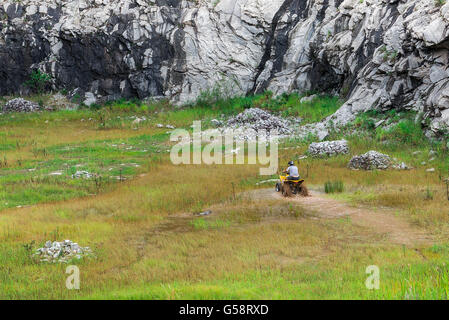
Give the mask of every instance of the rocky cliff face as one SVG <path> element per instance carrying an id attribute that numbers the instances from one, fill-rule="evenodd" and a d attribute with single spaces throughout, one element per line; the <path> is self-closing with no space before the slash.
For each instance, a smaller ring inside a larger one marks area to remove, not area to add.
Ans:
<path id="1" fill-rule="evenodd" d="M 23 83 L 28 77 L 31 68 L 38 68 L 52 75 L 54 88 L 72 90 L 88 101 L 137 96 L 141 98 L 165 96 L 181 104 L 195 99 L 201 91 L 219 86 L 225 94 L 244 94 L 272 90 L 276 95 L 284 92 L 312 90 L 343 95 L 348 101 L 331 119 L 334 123 L 344 123 L 353 119 L 356 113 L 371 109 L 415 109 L 431 120 L 431 127 L 435 132 L 449 125 L 449 5 L 440 0 L 204 0 L 192 1 L 170 0 L 43 0 L 0 1 L 0 95 L 23 91 Z"/>

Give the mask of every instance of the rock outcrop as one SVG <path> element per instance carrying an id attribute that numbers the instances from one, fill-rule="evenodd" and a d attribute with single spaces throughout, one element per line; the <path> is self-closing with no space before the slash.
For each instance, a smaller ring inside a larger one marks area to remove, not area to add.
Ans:
<path id="1" fill-rule="evenodd" d="M 27 90 L 23 85 L 33 67 L 52 75 L 52 88 L 69 90 L 72 97 L 76 97 L 88 104 L 119 97 L 166 97 L 177 103 L 192 101 L 204 90 L 217 87 L 223 95 L 255 93 L 270 90 L 276 94 L 294 91 L 304 92 L 312 90 L 342 95 L 348 102 L 329 120 L 338 125 L 353 120 L 357 113 L 376 108 L 380 110 L 397 109 L 413 109 L 423 114 L 423 122 L 430 118 L 430 127 L 434 133 L 449 125 L 449 2 L 430 0 L 200 0 L 193 1 L 175 0 L 23 0 L 19 1 L 7 0 L 0 3 L 0 96 Z"/>

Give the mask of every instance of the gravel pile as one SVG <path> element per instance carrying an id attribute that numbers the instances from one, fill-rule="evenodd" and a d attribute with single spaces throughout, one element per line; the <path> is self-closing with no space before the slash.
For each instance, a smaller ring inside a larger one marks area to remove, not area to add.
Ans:
<path id="1" fill-rule="evenodd" d="M 376 169 L 388 169 L 392 163 L 391 158 L 387 155 L 380 153 L 376 151 L 370 151 L 362 155 L 353 157 L 350 161 L 348 167 L 351 169 L 373 170 Z"/>
<path id="2" fill-rule="evenodd" d="M 236 128 L 244 127 L 250 129 L 252 129 L 256 131 L 265 130 L 269 132 L 276 129 L 279 135 L 286 135 L 292 132 L 288 121 L 273 115 L 265 111 L 258 108 L 250 108 L 241 113 L 236 116 L 229 119 L 227 123 L 229 127 Z"/>
<path id="3" fill-rule="evenodd" d="M 86 256 L 92 255 L 92 250 L 88 247 L 81 247 L 76 243 L 69 240 L 66 240 L 62 242 L 57 242 L 47 241 L 44 247 L 37 249 L 34 256 L 38 258 L 40 262 L 50 262 L 55 263 L 57 262 L 62 263 L 66 263 L 74 259 L 80 259 Z"/>
<path id="4" fill-rule="evenodd" d="M 332 156 L 341 154 L 345 154 L 349 153 L 349 149 L 348 144 L 346 140 L 339 140 L 337 141 L 330 141 L 315 143 L 310 144 L 308 151 L 309 154 L 316 157 L 323 156 Z"/>
<path id="5" fill-rule="evenodd" d="M 41 108 L 38 104 L 34 102 L 28 101 L 22 98 L 17 98 L 9 101 L 6 104 L 3 108 L 4 113 L 5 112 L 35 112 L 41 110 Z"/>

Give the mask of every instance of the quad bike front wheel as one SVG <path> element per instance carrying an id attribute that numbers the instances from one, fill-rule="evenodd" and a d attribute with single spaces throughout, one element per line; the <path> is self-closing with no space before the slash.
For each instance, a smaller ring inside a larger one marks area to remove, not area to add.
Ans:
<path id="1" fill-rule="evenodd" d="M 282 191 L 281 190 L 281 183 L 279 182 L 277 182 L 275 187 L 275 191 L 278 192 Z"/>

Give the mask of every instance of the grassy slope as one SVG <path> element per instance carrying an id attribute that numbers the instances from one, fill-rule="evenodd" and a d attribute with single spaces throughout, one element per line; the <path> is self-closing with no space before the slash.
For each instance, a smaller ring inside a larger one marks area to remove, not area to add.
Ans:
<path id="1" fill-rule="evenodd" d="M 101 110 L 65 111 L 35 115 L 0 115 L 0 153 L 7 163 L 0 171 L 0 208 L 14 207 L 0 212 L 0 298 L 58 299 L 65 298 L 156 298 L 160 299 L 193 298 L 261 298 L 265 299 L 332 298 L 447 298 L 448 285 L 446 260 L 449 256 L 449 246 L 445 238 L 449 219 L 447 203 L 439 175 L 447 171 L 447 154 L 441 145 L 431 145 L 420 138 L 420 131 L 411 124 L 394 127 L 392 133 L 373 130 L 370 118 L 360 118 L 354 126 L 364 129 L 365 135 L 348 136 L 352 155 L 373 149 L 386 152 L 416 167 L 413 171 L 352 172 L 345 168 L 351 154 L 330 159 L 302 160 L 300 168 L 310 184 L 321 189 L 327 180 L 343 180 L 346 192 L 336 197 L 356 203 L 392 207 L 415 223 L 427 229 L 442 241 L 429 248 L 403 248 L 386 243 L 381 235 L 354 225 L 347 219 L 323 221 L 310 219 L 301 207 L 265 201 L 256 203 L 234 196 L 239 192 L 252 187 L 259 179 L 257 166 L 214 166 L 172 167 L 166 155 L 166 129 L 155 129 L 155 123 L 168 123 L 188 128 L 193 120 L 203 118 L 210 119 L 255 106 L 305 118 L 305 122 L 315 122 L 338 108 L 338 101 L 333 98 L 324 98 L 311 104 L 300 104 L 297 95 L 273 100 L 267 94 L 256 97 L 221 100 L 207 95 L 197 106 L 174 111 L 168 104 L 147 105 L 119 102 Z M 77 262 L 81 270 L 81 291 L 65 290 L 65 265 L 34 264 L 25 244 L 40 245 L 47 239 L 70 239 L 94 249 L 98 258 Z M 80 168 L 101 174 L 105 181 L 99 187 L 92 182 L 71 180 L 70 175 L 79 162 L 86 166 Z M 365 267 L 373 264 L 381 267 L 381 290 L 371 292 L 365 288 Z M 297 147 L 281 151 L 281 163 L 303 154 L 307 148 L 306 142 L 291 141 L 280 147 Z M 440 152 L 432 165 L 438 169 L 437 173 L 426 173 L 422 164 L 431 148 Z M 218 203 L 217 214 L 207 218 L 194 218 L 191 214 Z M 105 177 L 116 176 L 121 163 L 126 169 L 124 175 L 135 178 L 123 183 Z M 149 117 L 149 121 L 134 126 L 130 114 Z M 47 173 L 62 170 L 63 176 L 49 177 Z M 43 204 L 20 209 L 15 205 Z M 418 156 L 410 156 L 416 150 L 423 152 Z M 427 197 L 429 188 L 433 198 Z M 132 163 L 141 164 L 137 169 Z"/>

